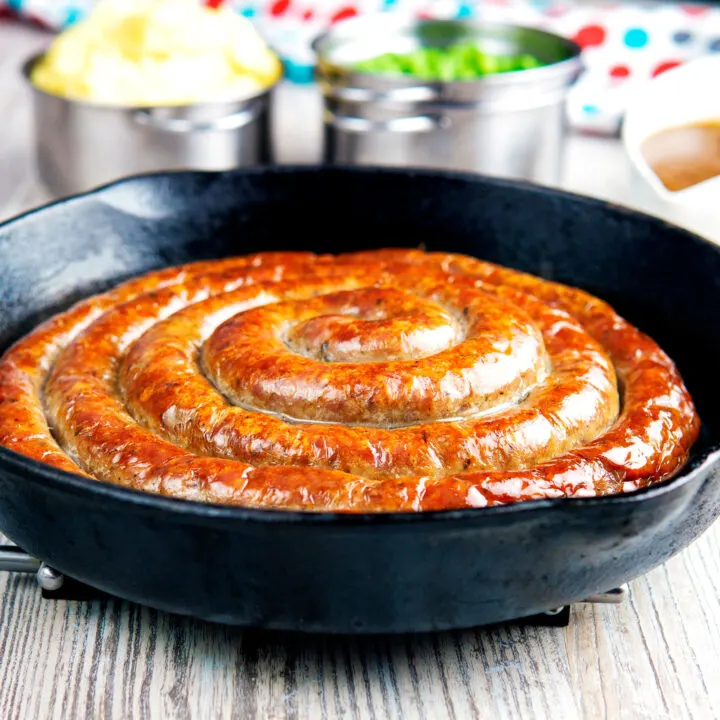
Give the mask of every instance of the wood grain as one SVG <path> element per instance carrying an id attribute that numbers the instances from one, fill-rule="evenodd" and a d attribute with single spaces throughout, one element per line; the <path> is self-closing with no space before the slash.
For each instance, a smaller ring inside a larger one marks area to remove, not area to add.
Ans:
<path id="1" fill-rule="evenodd" d="M 312 637 L 240 630 L 173 616 L 117 600 L 99 600 L 85 603 L 43 600 L 31 577 L 0 573 L 0 719 L 91 718 L 148 719 L 153 718 L 352 718 L 356 720 L 443 720 L 524 718 L 654 720 L 660 718 L 709 720 L 720 716 L 720 523 L 688 549 L 658 569 L 632 583 L 630 599 L 621 606 L 576 606 L 568 628 L 505 627 L 434 635 L 369 638 Z M 48 199 L 33 177 L 28 95 L 16 72 L 22 58 L 48 41 L 36 31 L 0 23 L 0 219 Z M 623 183 L 609 183 L 607 172 L 581 172 L 582 162 L 574 162 L 570 175 L 577 188 L 607 197 Z M 608 156 L 607 147 L 617 158 L 617 146 L 599 141 L 575 139 L 569 157 Z M 603 177 L 602 186 L 592 184 L 592 177 Z"/>

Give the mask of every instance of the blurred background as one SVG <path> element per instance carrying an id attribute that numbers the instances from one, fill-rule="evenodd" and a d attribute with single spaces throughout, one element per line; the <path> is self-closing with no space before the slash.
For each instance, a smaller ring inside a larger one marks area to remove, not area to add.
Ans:
<path id="1" fill-rule="evenodd" d="M 720 122 L 720 101 L 706 83 L 720 67 L 720 6 L 704 3 L 579 0 L 206 0 L 204 18 L 187 13 L 188 0 L 103 0 L 104 21 L 94 0 L 0 0 L 0 167 L 0 214 L 4 217 L 45 200 L 82 191 L 126 175 L 165 168 L 225 169 L 269 162 L 300 163 L 385 164 L 474 171 L 554 185 L 643 209 L 720 241 L 720 218 L 706 192 L 668 193 L 649 168 L 640 148 L 651 132 L 695 120 Z M 427 45 L 446 48 L 471 41 L 479 57 L 437 58 L 437 78 L 428 69 Z M 413 56 L 410 66 L 397 73 L 398 47 Z M 111 63 L 113 51 L 127 63 L 124 77 Z M 702 81 L 692 68 L 714 60 Z M 677 115 L 676 88 L 683 88 L 683 114 Z M 633 132 L 620 138 L 626 115 Z M 268 52 L 279 59 L 277 78 Z M 228 80 L 228 53 L 236 76 Z M 679 78 L 674 85 L 657 81 L 670 76 Z M 84 29 L 95 17 L 94 36 Z M 39 54 L 55 46 L 43 64 Z M 148 96 L 132 95 L 142 85 Z M 417 26 L 436 21 L 455 24 Z"/>
<path id="2" fill-rule="evenodd" d="M 206 0 L 211 7 L 225 6 L 251 20 L 284 61 L 286 78 L 298 83 L 312 83 L 315 55 L 311 47 L 313 39 L 333 25 L 351 17 L 381 13 L 405 13 L 428 18 L 476 18 L 490 22 L 507 22 L 547 29 L 575 40 L 582 48 L 586 72 L 571 92 L 568 100 L 569 116 L 573 127 L 587 131 L 613 134 L 618 132 L 624 108 L 636 87 L 666 70 L 705 54 L 720 53 L 720 8 L 712 3 L 680 3 L 653 1 L 604 2 L 600 0 Z M 60 30 L 77 22 L 91 12 L 97 0 L 0 0 L 0 17 L 24 19 L 50 30 Z"/>

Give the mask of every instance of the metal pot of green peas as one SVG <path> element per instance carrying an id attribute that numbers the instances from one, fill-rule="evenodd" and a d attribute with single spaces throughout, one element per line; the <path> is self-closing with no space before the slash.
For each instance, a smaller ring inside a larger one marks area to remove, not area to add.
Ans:
<path id="1" fill-rule="evenodd" d="M 317 75 L 325 100 L 325 161 L 334 164 L 363 164 L 443 168 L 525 179 L 547 184 L 559 183 L 565 130 L 565 98 L 581 70 L 580 49 L 575 43 L 544 31 L 516 26 L 441 20 L 410 21 L 390 16 L 364 17 L 342 22 L 316 40 Z"/>

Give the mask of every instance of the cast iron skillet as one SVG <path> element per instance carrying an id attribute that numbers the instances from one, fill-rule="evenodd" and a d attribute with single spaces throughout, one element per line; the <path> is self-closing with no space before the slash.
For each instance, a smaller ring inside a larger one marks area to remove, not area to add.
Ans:
<path id="1" fill-rule="evenodd" d="M 654 219 L 586 199 L 527 185 L 459 175 L 400 171 L 289 168 L 220 174 L 164 174 L 132 179 L 32 213 L 0 227 L 0 350 L 52 312 L 126 277 L 174 263 L 272 249 L 335 251 L 387 246 L 425 246 L 429 249 L 466 253 L 585 288 L 604 298 L 658 341 L 678 363 L 703 417 L 704 429 L 688 468 L 676 479 L 642 492 L 609 498 L 541 501 L 496 508 L 433 513 L 363 516 L 251 510 L 205 505 L 158 497 L 64 474 L 0 448 L 0 529 L 19 545 L 68 575 L 112 594 L 158 608 L 221 622 L 280 629 L 349 633 L 422 631 L 473 626 L 531 615 L 608 589 L 648 571 L 696 539 L 720 513 L 718 468 L 720 427 L 720 251 L 708 243 Z"/>

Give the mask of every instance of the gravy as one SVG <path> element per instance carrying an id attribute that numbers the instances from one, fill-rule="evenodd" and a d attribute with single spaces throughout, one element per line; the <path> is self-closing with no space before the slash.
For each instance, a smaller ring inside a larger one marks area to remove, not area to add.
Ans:
<path id="1" fill-rule="evenodd" d="M 716 120 L 678 127 L 661 131 L 647 138 L 641 145 L 641 152 L 651 168 L 669 191 L 680 191 L 716 176 L 720 176 L 720 120 Z"/>

